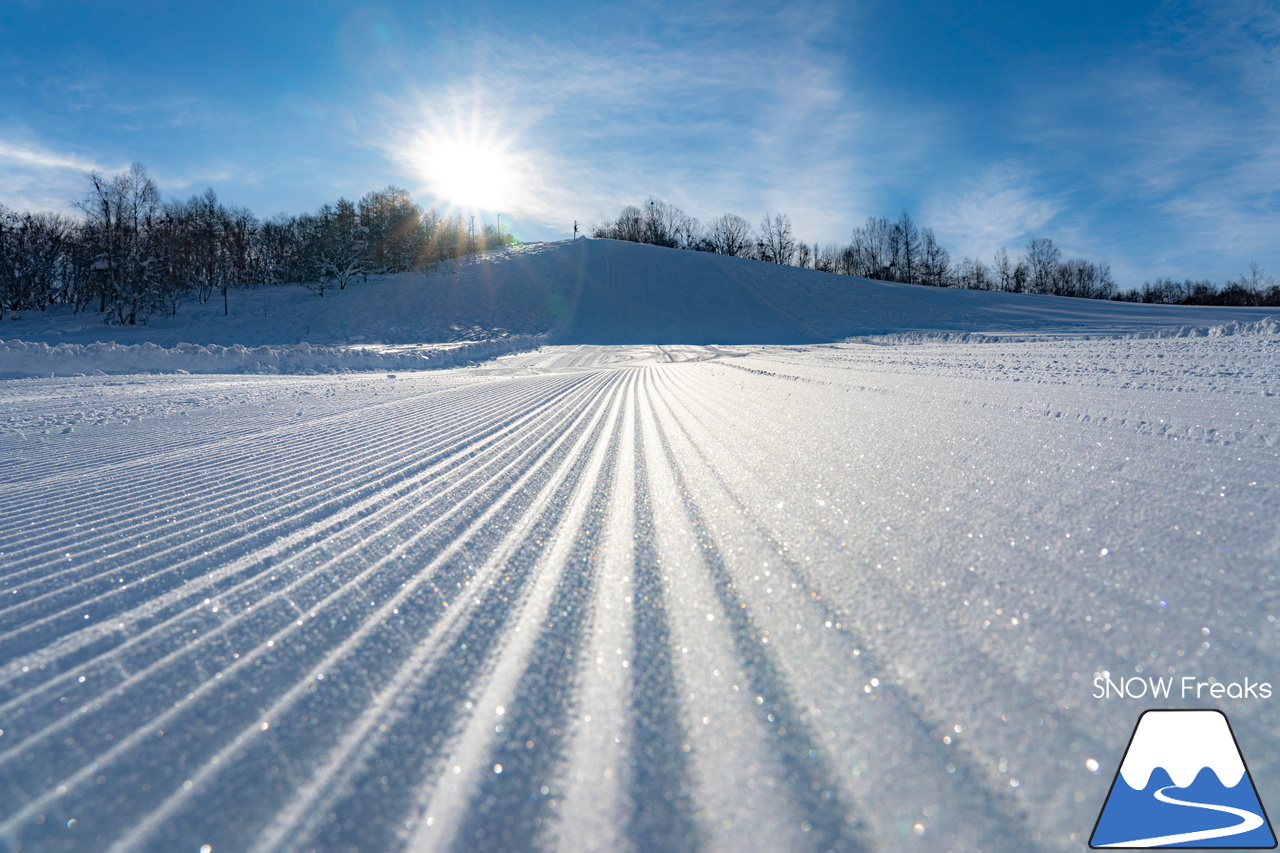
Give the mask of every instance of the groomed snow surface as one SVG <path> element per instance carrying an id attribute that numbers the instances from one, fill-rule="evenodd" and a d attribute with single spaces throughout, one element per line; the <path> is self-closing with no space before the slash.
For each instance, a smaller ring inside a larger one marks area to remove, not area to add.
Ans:
<path id="1" fill-rule="evenodd" d="M 0 381 L 0 850 L 21 851 L 781 850 L 1082 851 L 1139 714 L 1147 707 L 1206 707 L 1226 711 L 1263 804 L 1280 809 L 1280 745 L 1273 700 L 1096 700 L 1098 674 L 1279 682 L 1280 334 L 1255 318 L 1244 334 L 1163 338 L 1070 337 L 1079 327 L 1043 319 L 1044 340 L 878 340 L 873 343 L 555 345 L 453 370 L 297 375 L 76 376 Z"/>
<path id="2" fill-rule="evenodd" d="M 387 376 L 82 378 L 4 382 L 2 447 L 0 776 L 4 841 L 14 850 L 333 850 L 476 849 L 1063 850 L 1083 847 L 1142 703 L 1092 699 L 1096 671 L 1277 680 L 1276 594 L 1280 339 L 1253 337 L 880 346 L 551 348 L 470 369 Z M 1257 700 L 1227 706 L 1263 799 L 1280 789 L 1274 716 Z"/>

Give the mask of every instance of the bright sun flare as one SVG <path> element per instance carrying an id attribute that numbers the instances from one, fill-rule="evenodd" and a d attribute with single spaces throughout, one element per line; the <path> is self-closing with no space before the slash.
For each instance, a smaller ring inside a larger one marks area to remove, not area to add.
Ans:
<path id="1" fill-rule="evenodd" d="M 458 207 L 497 210 L 507 206 L 509 199 L 511 176 L 508 156 L 500 147 L 487 143 L 453 139 L 437 139 L 426 153 L 429 179 L 435 192 Z"/>

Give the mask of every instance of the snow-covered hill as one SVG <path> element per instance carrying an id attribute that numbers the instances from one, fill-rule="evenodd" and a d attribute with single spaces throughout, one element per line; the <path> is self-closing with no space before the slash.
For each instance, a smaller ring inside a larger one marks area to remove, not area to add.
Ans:
<path id="1" fill-rule="evenodd" d="M 982 292 L 898 284 L 846 277 L 734 258 L 605 240 L 583 240 L 525 246 L 498 252 L 430 274 L 410 273 L 371 278 L 319 296 L 300 286 L 266 287 L 232 292 L 228 317 L 220 300 L 183 305 L 176 317 L 154 317 L 143 327 L 106 326 L 97 315 L 34 311 L 0 324 L 0 376 L 179 370 L 194 372 L 435 367 L 458 363 L 464 353 L 423 350 L 411 356 L 385 348 L 460 341 L 490 341 L 490 346 L 468 357 L 481 357 L 546 342 L 608 344 L 788 344 L 838 341 L 853 336 L 912 333 L 1079 334 L 1147 333 L 1166 328 L 1204 329 L 1279 319 L 1280 310 L 1138 305 L 1035 295 Z M 157 345 L 164 350 L 128 351 L 119 346 Z M 267 348 L 247 355 L 215 347 Z M 44 344 L 53 350 L 13 345 L 15 341 Z"/>

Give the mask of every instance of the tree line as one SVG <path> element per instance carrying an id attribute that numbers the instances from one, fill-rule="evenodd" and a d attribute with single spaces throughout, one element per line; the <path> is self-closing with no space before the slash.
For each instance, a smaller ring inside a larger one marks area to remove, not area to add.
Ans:
<path id="1" fill-rule="evenodd" d="M 989 262 L 967 256 L 954 263 L 950 252 L 939 243 L 932 229 L 918 225 L 906 211 L 896 220 L 875 216 L 853 229 L 848 244 L 811 245 L 796 237 L 789 215 L 767 213 L 757 229 L 739 215 L 728 213 L 703 223 L 674 206 L 651 197 L 644 205 L 626 205 L 618 217 L 592 227 L 591 236 L 728 255 L 864 278 L 932 286 L 1044 294 L 1125 301 L 1248 306 L 1280 306 L 1280 283 L 1253 264 L 1248 277 L 1243 276 L 1220 287 L 1208 281 L 1177 283 L 1165 278 L 1132 291 L 1120 291 L 1106 263 L 1066 257 L 1050 238 L 1032 238 L 1018 257 L 1002 246 Z"/>
<path id="2" fill-rule="evenodd" d="M 227 314 L 231 289 L 252 284 L 303 284 L 321 296 L 330 288 L 342 289 L 356 277 L 405 271 L 513 242 L 497 225 L 483 224 L 417 206 L 406 191 L 392 186 L 368 193 L 357 202 L 343 198 L 312 213 L 281 214 L 260 222 L 248 208 L 224 205 L 212 189 L 186 200 L 164 200 L 145 167 L 136 163 L 128 170 L 111 177 L 89 172 L 85 197 L 77 204 L 78 217 L 46 212 L 18 212 L 0 206 L 0 311 L 40 310 L 63 303 L 77 312 L 95 310 L 117 324 L 136 324 L 155 314 L 173 315 L 190 296 L 206 302 L 218 295 Z"/>
<path id="3" fill-rule="evenodd" d="M 1273 276 L 1268 276 L 1258 263 L 1254 262 L 1249 265 L 1249 272 L 1220 286 L 1207 279 L 1197 280 L 1185 279 L 1182 283 L 1167 277 L 1144 283 L 1141 288 L 1120 294 L 1117 298 L 1125 301 L 1161 304 L 1190 304 L 1248 306 L 1280 306 L 1280 282 Z"/>

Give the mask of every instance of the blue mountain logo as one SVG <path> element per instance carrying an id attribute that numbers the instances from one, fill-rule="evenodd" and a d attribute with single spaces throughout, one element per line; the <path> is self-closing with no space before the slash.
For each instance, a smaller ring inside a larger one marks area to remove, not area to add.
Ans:
<path id="1" fill-rule="evenodd" d="M 1149 710 L 1141 714 L 1090 840 L 1091 849 L 1190 847 L 1201 848 L 1272 849 L 1278 844 L 1225 714 L 1215 710 Z"/>

